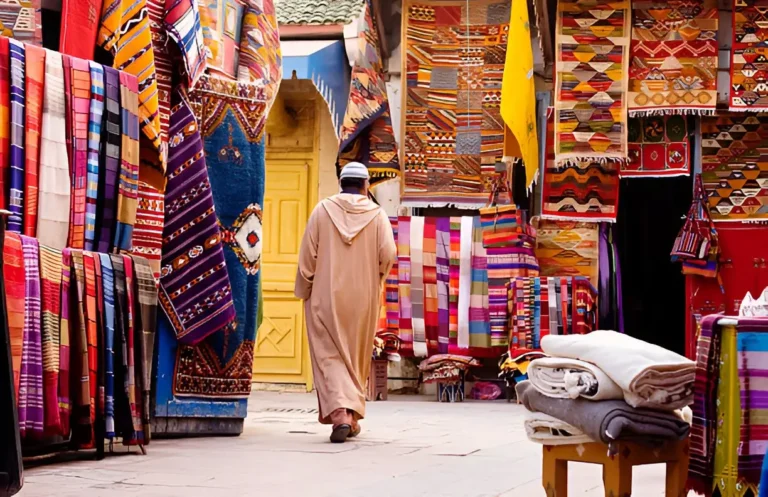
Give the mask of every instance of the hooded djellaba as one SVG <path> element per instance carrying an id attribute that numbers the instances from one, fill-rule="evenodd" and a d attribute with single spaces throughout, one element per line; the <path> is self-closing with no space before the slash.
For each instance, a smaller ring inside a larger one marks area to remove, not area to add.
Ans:
<path id="1" fill-rule="evenodd" d="M 319 402 L 319 421 L 333 426 L 331 442 L 340 443 L 360 433 L 358 421 L 364 417 L 366 383 L 370 370 L 374 338 L 379 315 L 384 281 L 396 258 L 396 248 L 390 222 L 384 210 L 368 198 L 368 169 L 360 163 L 352 162 L 342 168 L 340 175 L 341 193 L 320 201 L 312 213 L 302 240 L 294 294 L 305 301 L 305 315 L 315 384 Z"/>

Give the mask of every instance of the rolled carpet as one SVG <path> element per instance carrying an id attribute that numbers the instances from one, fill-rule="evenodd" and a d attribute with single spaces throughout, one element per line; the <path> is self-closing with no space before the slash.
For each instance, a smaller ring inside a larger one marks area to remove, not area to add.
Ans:
<path id="1" fill-rule="evenodd" d="M 595 402 L 580 398 L 576 399 L 560 399 L 548 397 L 539 392 L 529 381 L 518 383 L 516 390 L 518 398 L 530 412 L 544 413 L 578 429 L 591 439 L 611 445 L 617 441 L 628 441 L 654 445 L 659 445 L 667 441 L 684 439 L 689 435 L 690 426 L 678 412 L 669 412 L 634 408 L 619 400 L 608 400 Z"/>
<path id="2" fill-rule="evenodd" d="M 595 442 L 580 430 L 558 419 L 543 413 L 537 412 L 528 412 L 524 422 L 524 426 L 528 440 L 545 445 L 568 445 Z"/>
<path id="3" fill-rule="evenodd" d="M 624 393 L 620 387 L 595 365 L 574 359 L 550 357 L 537 359 L 531 362 L 528 368 L 528 376 L 531 383 L 537 390 L 548 397 L 573 399 L 581 397 L 594 401 L 609 400 L 619 400 L 624 398 Z"/>
<path id="4" fill-rule="evenodd" d="M 693 386 L 695 378 L 695 363 L 680 355 L 655 345 L 612 331 L 599 330 L 585 335 L 550 335 L 542 339 L 541 344 L 543 350 L 548 356 L 576 359 L 596 365 L 624 391 L 624 399 L 630 406 L 669 410 L 681 409 L 693 402 Z"/>

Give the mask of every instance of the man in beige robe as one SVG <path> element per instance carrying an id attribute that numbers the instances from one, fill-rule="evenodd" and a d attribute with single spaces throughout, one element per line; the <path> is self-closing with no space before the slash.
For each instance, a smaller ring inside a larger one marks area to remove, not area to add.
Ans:
<path id="1" fill-rule="evenodd" d="M 330 441 L 340 443 L 360 432 L 358 421 L 364 417 L 366 383 L 370 370 L 374 338 L 379 315 L 383 283 L 396 258 L 396 248 L 390 222 L 385 212 L 368 197 L 368 171 L 364 165 L 352 161 L 341 170 L 340 179 L 342 192 L 320 202 L 311 215 L 302 241 L 294 294 L 305 301 L 305 312 L 314 379 L 319 401 L 319 418 L 321 423 L 334 425 Z"/>

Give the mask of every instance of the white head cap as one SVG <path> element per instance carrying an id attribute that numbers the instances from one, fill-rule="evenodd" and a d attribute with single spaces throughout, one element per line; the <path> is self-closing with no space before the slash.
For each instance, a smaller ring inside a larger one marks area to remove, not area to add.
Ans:
<path id="1" fill-rule="evenodd" d="M 348 162 L 341 170 L 339 179 L 352 178 L 369 179 L 369 174 L 368 170 L 366 166 L 358 162 Z"/>

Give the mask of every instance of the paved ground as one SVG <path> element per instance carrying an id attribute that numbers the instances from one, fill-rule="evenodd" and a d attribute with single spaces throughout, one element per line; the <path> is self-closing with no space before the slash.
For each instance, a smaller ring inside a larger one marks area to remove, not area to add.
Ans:
<path id="1" fill-rule="evenodd" d="M 386 402 L 369 404 L 368 418 L 363 422 L 364 433 L 359 440 L 338 446 L 327 443 L 328 428 L 316 424 L 315 396 L 304 394 L 264 393 L 254 393 L 249 403 L 250 413 L 242 436 L 235 438 L 214 438 L 153 441 L 145 457 L 137 453 L 111 457 L 103 461 L 68 461 L 29 469 L 21 497 L 130 497 L 238 497 L 242 496 L 315 497 L 439 496 L 444 497 L 544 497 L 541 485 L 541 447 L 527 441 L 522 429 L 523 407 L 503 402 L 469 402 L 462 404 L 439 404 L 426 397 L 395 397 Z M 569 495 L 594 497 L 603 495 L 600 470 L 590 465 L 571 465 Z M 635 470 L 633 495 L 641 497 L 663 496 L 663 467 L 651 466 Z"/>

